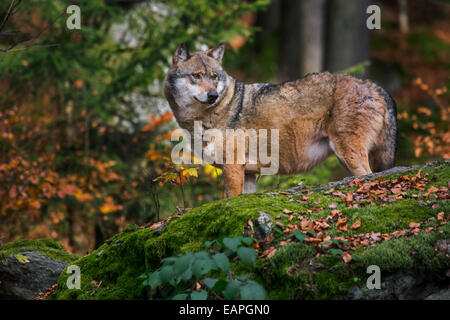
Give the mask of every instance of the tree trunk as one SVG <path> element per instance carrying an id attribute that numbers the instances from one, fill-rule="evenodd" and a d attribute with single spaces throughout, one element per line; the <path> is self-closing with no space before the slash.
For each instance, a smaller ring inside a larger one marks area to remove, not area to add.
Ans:
<path id="1" fill-rule="evenodd" d="M 280 55 L 280 72 L 279 76 L 282 81 L 293 80 L 300 77 L 300 31 L 299 33 L 300 23 L 299 19 L 300 13 L 300 1 L 289 1 L 285 0 L 281 2 L 281 32 Z"/>
<path id="2" fill-rule="evenodd" d="M 408 9 L 407 0 L 398 0 L 399 8 L 399 23 L 400 31 L 403 33 L 408 33 L 409 29 L 408 16 Z"/>
<path id="3" fill-rule="evenodd" d="M 369 59 L 369 31 L 366 26 L 366 20 L 368 17 L 366 11 L 368 4 L 368 0 L 333 0 L 328 2 L 327 11 L 326 63 L 325 64 L 327 70 L 331 72 L 339 71 L 350 67 Z"/>
<path id="4" fill-rule="evenodd" d="M 299 71 L 300 75 L 304 75 L 308 73 L 318 72 L 323 70 L 324 42 L 325 8 L 326 0 L 301 0 L 300 5 L 300 15 L 299 19 L 300 23 L 300 69 Z"/>

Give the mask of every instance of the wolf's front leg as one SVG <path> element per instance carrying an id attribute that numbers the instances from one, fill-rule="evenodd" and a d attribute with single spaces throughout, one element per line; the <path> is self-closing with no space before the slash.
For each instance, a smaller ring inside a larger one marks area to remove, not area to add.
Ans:
<path id="1" fill-rule="evenodd" d="M 256 191 L 256 174 L 248 174 L 246 173 L 244 178 L 243 193 L 246 194 L 251 193 L 255 193 Z"/>
<path id="2" fill-rule="evenodd" d="M 242 194 L 243 190 L 244 178 L 244 165 L 238 164 L 229 164 L 231 165 L 224 164 L 223 167 L 225 187 L 227 197 L 231 197 L 236 196 Z"/>

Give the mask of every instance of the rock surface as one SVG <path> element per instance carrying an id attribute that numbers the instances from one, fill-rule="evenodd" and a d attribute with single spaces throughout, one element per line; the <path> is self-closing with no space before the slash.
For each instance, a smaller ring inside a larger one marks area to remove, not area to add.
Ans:
<path id="1" fill-rule="evenodd" d="M 131 226 L 111 238 L 95 251 L 74 262 L 81 270 L 81 290 L 68 290 L 65 284 L 69 275 L 62 271 L 53 299 L 146 299 L 159 298 L 142 286 L 141 274 L 151 272 L 160 267 L 162 259 L 182 253 L 205 250 L 204 242 L 216 239 L 241 235 L 254 237 L 262 247 L 259 251 L 261 255 L 253 269 L 246 269 L 250 277 L 262 285 L 272 299 L 448 299 L 450 223 L 449 217 L 450 204 L 444 190 L 448 190 L 450 178 L 450 162 L 440 161 L 421 166 L 399 167 L 364 177 L 365 181 L 372 180 L 371 201 L 363 202 L 369 191 L 357 192 L 358 187 L 349 183 L 354 177 L 324 186 L 311 185 L 285 191 L 250 194 L 211 202 L 165 221 L 140 227 Z M 340 229 L 332 218 L 325 232 L 330 238 L 329 242 L 320 247 L 311 242 L 294 240 L 288 243 L 287 235 L 279 232 L 287 226 L 296 224 L 304 233 L 311 222 L 326 221 L 333 210 L 340 212 L 350 228 Z M 381 271 L 381 290 L 368 290 L 366 284 L 368 277 L 366 270 L 370 265 L 378 265 Z M 341 242 L 330 243 L 344 237 L 357 237 L 361 242 L 349 246 Z M 352 254 L 343 259 L 336 247 Z M 375 181 L 384 181 L 391 186 L 387 189 Z M 267 245 L 264 238 L 271 234 L 272 240 Z M 277 226 L 278 232 L 272 232 L 270 225 Z M 355 195 L 348 201 L 348 194 Z M 243 267 L 236 264 L 236 270 Z M 334 193 L 328 190 L 333 187 Z"/>
<path id="2" fill-rule="evenodd" d="M 0 299 L 13 299 L 30 300 L 35 298 L 42 292 L 56 283 L 61 273 L 68 263 L 77 259 L 79 257 L 63 250 L 62 245 L 54 241 L 47 239 L 39 240 L 20 240 L 8 243 L 0 248 Z"/>
<path id="3" fill-rule="evenodd" d="M 38 294 L 57 282 L 60 274 L 68 263 L 66 262 L 50 259 L 43 254 L 36 252 L 22 252 L 16 255 L 12 254 L 4 259 L 0 267 L 0 299 L 17 299 L 30 300 L 36 297 Z"/>

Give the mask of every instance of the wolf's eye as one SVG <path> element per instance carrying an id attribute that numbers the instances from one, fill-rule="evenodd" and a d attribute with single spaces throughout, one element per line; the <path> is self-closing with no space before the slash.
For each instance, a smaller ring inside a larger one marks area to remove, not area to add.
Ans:
<path id="1" fill-rule="evenodd" d="M 201 74 L 199 73 L 193 73 L 192 76 L 194 79 L 200 79 L 201 78 Z"/>
<path id="2" fill-rule="evenodd" d="M 211 74 L 210 78 L 211 76 L 211 79 L 216 80 L 217 78 L 217 74 Z"/>

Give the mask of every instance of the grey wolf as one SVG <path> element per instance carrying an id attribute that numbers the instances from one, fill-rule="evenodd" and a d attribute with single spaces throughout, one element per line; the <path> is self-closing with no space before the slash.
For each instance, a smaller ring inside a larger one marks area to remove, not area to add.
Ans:
<path id="1" fill-rule="evenodd" d="M 367 80 L 362 80 L 351 76 L 326 72 L 309 74 L 300 79 L 279 84 L 257 83 L 244 83 L 227 74 L 222 65 L 222 60 L 225 48 L 224 43 L 205 51 L 190 52 L 186 44 L 180 44 L 173 57 L 172 66 L 166 75 L 164 83 L 164 93 L 179 125 L 192 133 L 194 128 L 194 121 L 201 121 L 206 129 L 214 128 L 224 131 L 228 128 L 237 129 L 279 129 L 279 174 L 294 174 L 307 171 L 316 166 L 331 154 L 335 154 L 343 166 L 353 175 L 364 175 L 372 172 L 385 170 L 394 166 L 398 142 L 398 132 L 396 104 L 390 95 L 382 88 Z M 242 193 L 256 191 L 255 177 L 261 170 L 261 163 L 251 164 L 226 163 L 222 165 L 227 196 L 234 196 Z"/>

